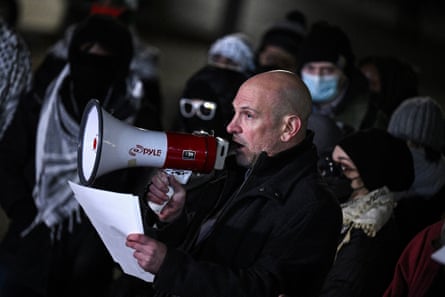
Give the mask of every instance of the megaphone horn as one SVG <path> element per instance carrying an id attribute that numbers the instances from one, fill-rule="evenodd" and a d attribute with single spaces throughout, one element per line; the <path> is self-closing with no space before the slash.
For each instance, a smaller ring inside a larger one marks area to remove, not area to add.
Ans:
<path id="1" fill-rule="evenodd" d="M 198 135 L 176 132 L 164 132 L 148 130 L 132 126 L 115 118 L 101 107 L 98 100 L 93 99 L 88 102 L 83 114 L 80 128 L 78 152 L 78 172 L 81 184 L 91 185 L 97 177 L 115 170 L 130 167 L 148 167 L 182 169 L 205 173 L 209 173 L 214 169 L 223 169 L 228 150 L 228 142 L 221 138 L 203 134 Z"/>

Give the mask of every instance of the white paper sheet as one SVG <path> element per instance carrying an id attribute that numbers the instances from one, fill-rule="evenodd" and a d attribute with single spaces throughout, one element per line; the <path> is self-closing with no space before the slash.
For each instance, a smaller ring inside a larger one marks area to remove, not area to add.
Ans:
<path id="1" fill-rule="evenodd" d="M 443 246 L 443 247 L 434 252 L 431 257 L 432 257 L 432 259 L 443 265 L 445 265 L 445 246 Z"/>
<path id="2" fill-rule="evenodd" d="M 145 271 L 138 265 L 137 261 L 133 256 L 134 250 L 125 245 L 126 236 L 131 233 L 143 233 L 143 227 L 138 198 L 133 195 L 106 191 L 83 186 L 69 181 L 69 185 L 74 193 L 75 197 L 88 216 L 115 262 L 119 264 L 125 273 L 139 278 L 148 282 L 152 281 L 154 277 L 151 273 Z"/>

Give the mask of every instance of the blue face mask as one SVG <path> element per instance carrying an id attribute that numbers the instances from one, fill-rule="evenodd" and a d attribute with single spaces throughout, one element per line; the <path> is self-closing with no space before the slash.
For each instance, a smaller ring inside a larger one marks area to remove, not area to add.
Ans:
<path id="1" fill-rule="evenodd" d="M 325 75 L 321 76 L 303 73 L 302 74 L 302 79 L 308 88 L 311 94 L 313 102 L 325 102 L 331 100 L 337 94 L 339 82 L 339 75 Z"/>

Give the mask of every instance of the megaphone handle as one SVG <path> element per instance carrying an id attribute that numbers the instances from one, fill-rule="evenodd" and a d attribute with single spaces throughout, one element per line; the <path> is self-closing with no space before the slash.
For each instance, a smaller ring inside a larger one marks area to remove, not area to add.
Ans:
<path id="1" fill-rule="evenodd" d="M 168 186 L 169 189 L 167 193 L 165 194 L 168 196 L 168 200 L 161 204 L 154 203 L 150 201 L 148 201 L 148 203 L 151 209 L 157 214 L 159 214 L 165 206 L 170 200 L 172 197 L 174 193 L 174 192 L 173 188 L 170 186 Z"/>
<path id="2" fill-rule="evenodd" d="M 186 184 L 190 178 L 192 174 L 192 171 L 190 170 L 177 169 L 165 168 L 164 172 L 174 177 L 178 182 L 182 184 Z M 161 204 L 157 204 L 149 201 L 148 203 L 151 209 L 157 214 L 159 214 L 167 203 L 169 202 L 172 197 L 174 193 L 174 190 L 170 185 L 167 193 L 168 199 L 168 200 Z"/>

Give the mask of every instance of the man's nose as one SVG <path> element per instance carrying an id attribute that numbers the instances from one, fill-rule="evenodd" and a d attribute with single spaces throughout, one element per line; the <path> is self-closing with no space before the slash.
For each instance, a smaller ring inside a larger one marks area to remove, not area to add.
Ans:
<path id="1" fill-rule="evenodd" d="M 233 134 L 237 132 L 236 129 L 237 129 L 236 120 L 235 116 L 234 116 L 227 126 L 226 129 L 226 130 L 229 134 Z"/>
<path id="2" fill-rule="evenodd" d="M 315 68 L 313 72 L 314 75 L 321 76 L 323 73 L 323 69 L 321 68 Z"/>

